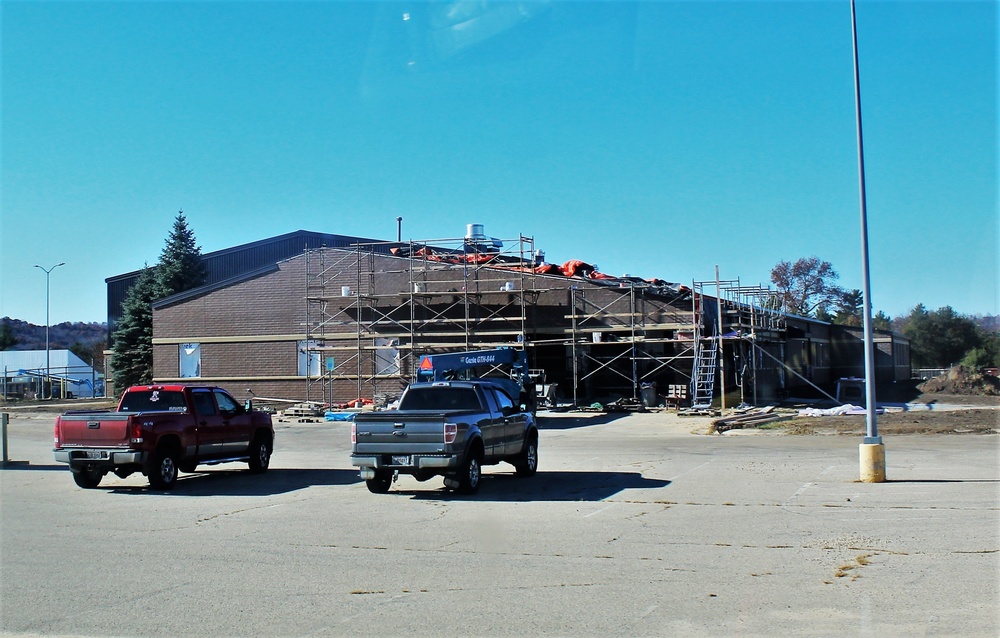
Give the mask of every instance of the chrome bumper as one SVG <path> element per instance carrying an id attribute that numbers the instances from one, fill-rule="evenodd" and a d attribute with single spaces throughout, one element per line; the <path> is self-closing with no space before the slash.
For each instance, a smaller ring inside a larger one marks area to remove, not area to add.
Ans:
<path id="1" fill-rule="evenodd" d="M 74 465 L 95 464 L 113 466 L 144 463 L 146 459 L 146 452 L 130 450 L 87 448 L 89 449 L 53 449 L 54 461 Z M 93 458 L 92 453 L 100 454 L 100 458 Z"/>

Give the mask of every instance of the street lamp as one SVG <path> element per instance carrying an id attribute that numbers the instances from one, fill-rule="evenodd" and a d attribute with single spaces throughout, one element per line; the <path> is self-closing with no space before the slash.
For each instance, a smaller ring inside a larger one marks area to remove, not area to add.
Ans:
<path id="1" fill-rule="evenodd" d="M 878 433 L 876 414 L 874 341 L 871 308 L 868 232 L 861 99 L 855 0 L 851 0 L 851 15 L 854 73 L 855 103 L 860 203 L 861 239 L 863 270 L 863 321 L 866 410 L 866 435 L 859 447 L 861 481 L 873 483 L 885 482 L 885 448 L 881 437 Z"/>
<path id="2" fill-rule="evenodd" d="M 49 381 L 50 385 L 49 397 L 46 398 L 51 398 L 51 382 L 49 377 L 50 373 L 49 327 L 49 274 L 56 268 L 65 265 L 65 262 L 61 262 L 47 269 L 37 264 L 33 266 L 44 271 L 46 276 L 46 342 L 45 346 L 46 350 L 46 373 L 43 382 L 42 390 L 43 400 L 45 397 L 45 381 Z"/>

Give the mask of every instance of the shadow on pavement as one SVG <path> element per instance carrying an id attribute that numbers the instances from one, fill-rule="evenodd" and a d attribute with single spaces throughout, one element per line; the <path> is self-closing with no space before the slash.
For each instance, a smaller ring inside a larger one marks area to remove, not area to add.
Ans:
<path id="1" fill-rule="evenodd" d="M 543 413 L 538 416 L 538 426 L 540 430 L 564 430 L 606 424 L 627 417 L 629 413 L 623 412 L 606 413 L 602 412 L 578 412 L 568 416 L 557 417 L 547 416 Z"/>
<path id="2" fill-rule="evenodd" d="M 549 501 L 601 501 L 628 489 L 656 489 L 671 485 L 669 480 L 644 478 L 639 472 L 577 472 L 565 471 L 545 472 L 539 471 L 535 476 L 523 478 L 510 474 L 483 474 L 478 493 L 472 496 L 464 496 L 443 488 L 432 487 L 435 483 L 428 483 L 427 490 L 400 490 L 394 487 L 389 494 L 412 497 L 416 499 L 451 499 L 504 502 Z"/>
<path id="3" fill-rule="evenodd" d="M 315 486 L 324 486 L 349 485 L 361 482 L 358 471 L 354 469 L 271 469 L 263 474 L 251 474 L 244 470 L 221 470 L 198 472 L 191 474 L 181 474 L 173 490 L 163 491 L 153 490 L 147 485 L 131 487 L 119 486 L 108 489 L 112 493 L 130 495 L 140 493 L 152 495 L 181 497 L 186 496 L 266 496 L 287 493 Z"/>

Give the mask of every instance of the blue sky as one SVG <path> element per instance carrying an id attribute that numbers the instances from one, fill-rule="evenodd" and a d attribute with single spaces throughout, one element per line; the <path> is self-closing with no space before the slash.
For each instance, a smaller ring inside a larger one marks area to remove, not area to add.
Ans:
<path id="1" fill-rule="evenodd" d="M 688 283 L 721 277 L 765 285 L 776 262 L 814 255 L 833 263 L 845 288 L 862 288 L 858 179 L 849 1 L 706 2 L 22 2 L 6 0 L 0 6 L 2 65 L 0 316 L 45 323 L 44 266 L 67 262 L 51 274 L 51 322 L 106 320 L 106 278 L 156 263 L 177 212 L 182 208 L 204 253 L 301 229 L 394 240 L 399 215 L 405 239 L 462 237 L 467 223 L 481 223 L 494 238 L 530 236 L 552 264 L 580 258 L 608 272 Z M 999 314 L 997 2 L 857 1 L 870 244 L 873 309 L 904 316 L 916 303 L 972 314 Z"/>

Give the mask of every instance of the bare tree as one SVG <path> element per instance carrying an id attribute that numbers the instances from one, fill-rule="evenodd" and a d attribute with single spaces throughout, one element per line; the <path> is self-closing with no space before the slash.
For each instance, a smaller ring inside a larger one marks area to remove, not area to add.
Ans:
<path id="1" fill-rule="evenodd" d="M 840 277 L 831 263 L 814 256 L 800 259 L 795 262 L 781 261 L 771 270 L 771 282 L 775 284 L 788 312 L 807 317 L 819 308 L 824 309 L 834 307 L 843 299 L 844 291 L 833 283 Z"/>

